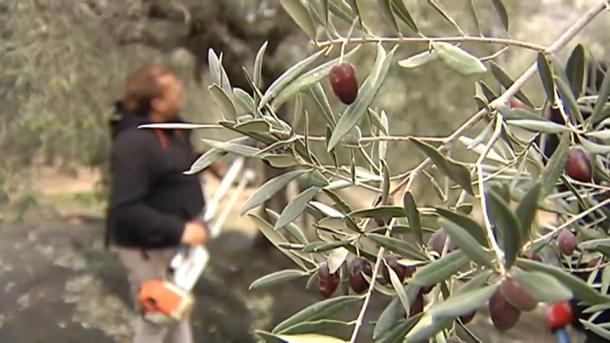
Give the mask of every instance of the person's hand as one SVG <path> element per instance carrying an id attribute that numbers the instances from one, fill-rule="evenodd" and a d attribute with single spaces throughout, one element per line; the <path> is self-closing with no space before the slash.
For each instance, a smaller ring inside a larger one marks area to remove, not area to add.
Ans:
<path id="1" fill-rule="evenodd" d="M 204 244 L 208 239 L 208 231 L 206 227 L 200 222 L 196 221 L 190 221 L 185 224 L 185 228 L 181 239 L 182 243 L 189 245 L 197 245 Z"/>

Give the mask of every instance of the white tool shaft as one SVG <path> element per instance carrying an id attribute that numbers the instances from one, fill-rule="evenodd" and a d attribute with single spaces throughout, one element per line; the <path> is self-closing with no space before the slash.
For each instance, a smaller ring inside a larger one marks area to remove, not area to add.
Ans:
<path id="1" fill-rule="evenodd" d="M 221 229 L 235 204 L 239 200 L 239 196 L 243 193 L 249 181 L 253 179 L 255 175 L 253 171 L 249 170 L 246 170 L 243 177 L 240 181 L 236 189 L 232 192 L 231 197 L 221 213 L 215 221 L 211 229 L 211 237 L 213 238 L 217 237 L 220 233 Z"/>
<path id="2" fill-rule="evenodd" d="M 244 164 L 244 157 L 238 157 L 232 164 L 224 178 L 222 180 L 213 197 L 207 205 L 203 220 L 208 223 L 214 216 L 217 210 L 219 204 L 222 198 L 228 191 L 241 170 Z"/>

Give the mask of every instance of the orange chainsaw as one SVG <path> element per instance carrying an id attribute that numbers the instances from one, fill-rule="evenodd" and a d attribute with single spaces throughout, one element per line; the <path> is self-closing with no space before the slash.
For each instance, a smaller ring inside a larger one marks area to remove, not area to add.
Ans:
<path id="1" fill-rule="evenodd" d="M 207 249 L 203 245 L 199 246 L 181 246 L 169 264 L 166 276 L 162 278 L 149 280 L 141 284 L 136 298 L 143 317 L 148 321 L 159 324 L 166 324 L 178 322 L 189 316 L 194 305 L 194 298 L 191 292 L 206 266 L 210 257 Z M 254 179 L 254 171 L 246 170 L 235 191 L 232 192 L 231 197 L 219 216 L 215 216 L 221 199 L 225 195 L 244 166 L 244 159 L 240 156 L 233 163 L 217 189 L 212 200 L 207 205 L 200 220 L 209 225 L 211 238 L 217 237 L 220 233 L 223 224 L 241 194 L 250 180 Z"/>

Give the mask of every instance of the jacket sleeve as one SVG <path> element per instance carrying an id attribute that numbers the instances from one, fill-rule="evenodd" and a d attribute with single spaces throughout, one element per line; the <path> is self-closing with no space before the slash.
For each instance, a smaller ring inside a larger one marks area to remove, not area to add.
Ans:
<path id="1" fill-rule="evenodd" d="M 111 194 L 110 209 L 113 214 L 113 219 L 118 230 L 128 230 L 131 237 L 136 240 L 141 242 L 143 246 L 156 245 L 162 243 L 168 245 L 178 245 L 181 240 L 185 224 L 183 220 L 162 213 L 147 205 L 144 200 L 149 192 L 151 183 L 150 156 L 151 152 L 143 141 L 141 135 L 124 135 L 117 138 L 113 145 L 111 159 Z"/>

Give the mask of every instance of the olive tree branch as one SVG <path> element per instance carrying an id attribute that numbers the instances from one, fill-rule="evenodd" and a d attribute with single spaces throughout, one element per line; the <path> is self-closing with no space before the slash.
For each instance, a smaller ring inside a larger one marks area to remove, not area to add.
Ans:
<path id="1" fill-rule="evenodd" d="M 534 62 L 507 90 L 489 104 L 489 106 L 478 111 L 460 127 L 454 131 L 438 149 L 442 153 L 446 152 L 447 148 L 483 119 L 500 105 L 506 104 L 510 98 L 511 98 L 537 73 L 537 64 Z M 554 54 L 564 47 L 577 35 L 599 14 L 605 10 L 608 1 L 605 0 L 600 2 L 589 10 L 565 31 L 554 43 L 543 51 L 547 54 Z M 412 184 L 417 176 L 431 161 L 428 157 L 412 170 L 409 176 L 404 178 L 390 193 L 393 195 L 397 193 L 406 185 L 406 190 L 410 189 Z"/>
<path id="2" fill-rule="evenodd" d="M 497 108 L 498 105 L 504 104 L 522 88 L 530 78 L 534 76 L 537 70 L 537 64 L 533 63 L 505 92 L 496 99 L 490 103 L 488 108 L 482 109 L 476 113 L 467 121 L 449 136 L 438 149 L 443 152 L 461 136 L 473 127 L 489 113 Z M 547 54 L 553 54 L 560 50 L 580 32 L 600 13 L 607 8 L 609 1 L 605 0 L 600 2 L 588 11 L 565 31 L 550 47 L 539 50 Z M 379 249 L 370 284 L 361 309 L 357 318 L 350 341 L 352 343 L 356 341 L 361 326 L 374 288 L 374 285 L 385 250 L 382 245 Z M 426 158 L 405 177 L 390 193 L 392 195 L 397 194 L 404 186 L 403 196 L 410 190 L 417 175 L 430 163 L 430 159 Z M 494 239 L 491 242 L 499 263 L 502 256 L 496 253 L 500 252 Z M 388 237 L 395 223 L 395 217 L 390 222 L 386 231 Z M 415 38 L 396 38 L 393 42 L 398 43 L 405 41 L 413 40 Z M 379 39 L 363 39 L 359 43 L 370 41 L 375 42 L 380 42 Z M 609 198 L 595 207 L 600 207 L 610 202 Z M 417 38 L 416 40 L 431 42 L 431 39 L 424 39 Z M 501 272 L 505 273 L 504 266 L 500 263 Z M 359 40 L 351 37 L 350 42 L 357 42 Z M 482 174 L 480 165 L 478 165 L 479 173 Z M 488 222 L 486 226 L 489 232 L 490 226 Z M 571 220 L 576 221 L 579 215 Z M 480 183 L 480 190 L 482 192 L 482 183 Z M 322 46 L 321 44 L 330 44 L 332 43 L 317 43 Z M 464 37 L 459 37 L 463 41 Z M 342 39 L 337 41 L 342 43 Z"/>
<path id="3" fill-rule="evenodd" d="M 316 48 L 324 48 L 330 46 L 338 45 L 372 43 L 393 43 L 397 44 L 406 43 L 427 43 L 429 44 L 433 42 L 455 42 L 462 43 L 467 42 L 472 43 L 495 44 L 509 46 L 514 46 L 542 52 L 546 51 L 546 47 L 531 43 L 505 38 L 487 37 L 465 36 L 453 36 L 449 37 L 358 37 L 333 39 L 321 42 L 314 43 Z"/>

